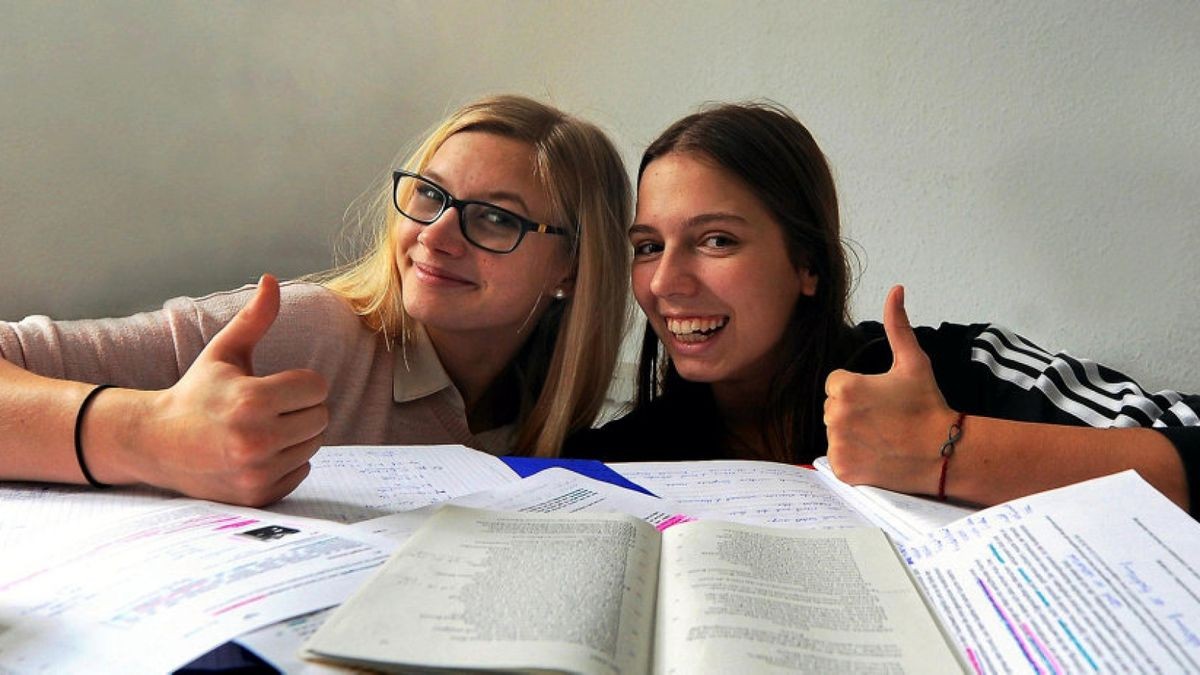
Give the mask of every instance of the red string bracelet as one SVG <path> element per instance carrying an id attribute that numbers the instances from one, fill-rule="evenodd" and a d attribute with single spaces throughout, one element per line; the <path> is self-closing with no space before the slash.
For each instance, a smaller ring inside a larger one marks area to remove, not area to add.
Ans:
<path id="1" fill-rule="evenodd" d="M 945 492 L 945 484 L 948 465 L 950 458 L 953 454 L 955 449 L 955 445 L 962 436 L 963 423 L 965 418 L 965 413 L 957 413 L 956 421 L 950 425 L 948 432 L 947 440 L 943 443 L 940 449 L 940 453 L 942 461 L 937 493 L 937 499 L 944 501 L 948 498 Z"/>

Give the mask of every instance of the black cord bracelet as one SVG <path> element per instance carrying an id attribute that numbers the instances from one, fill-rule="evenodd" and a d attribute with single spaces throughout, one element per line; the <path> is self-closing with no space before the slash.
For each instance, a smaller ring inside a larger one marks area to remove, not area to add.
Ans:
<path id="1" fill-rule="evenodd" d="M 112 486 L 99 481 L 90 473 L 84 458 L 82 442 L 82 422 L 86 411 L 97 394 L 104 390 L 116 386 L 109 384 L 101 384 L 92 389 L 84 398 L 79 408 L 75 422 L 74 431 L 74 442 L 76 458 L 81 472 L 88 484 L 95 488 L 107 488 Z"/>

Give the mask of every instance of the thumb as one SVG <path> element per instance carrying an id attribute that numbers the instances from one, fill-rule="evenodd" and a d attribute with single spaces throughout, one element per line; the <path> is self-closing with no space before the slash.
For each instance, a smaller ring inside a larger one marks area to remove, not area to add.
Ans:
<path id="1" fill-rule="evenodd" d="M 913 364 L 926 360 L 910 323 L 904 304 L 904 288 L 900 284 L 892 287 L 885 301 L 883 316 L 883 322 L 886 336 L 893 354 L 892 371 L 908 369 Z"/>
<path id="2" fill-rule="evenodd" d="M 264 274 L 259 281 L 257 292 L 227 325 L 215 335 L 203 352 L 207 358 L 231 364 L 238 367 L 247 375 L 253 375 L 252 354 L 255 347 L 271 326 L 278 315 L 280 304 L 280 293 L 278 281 L 271 274 Z"/>

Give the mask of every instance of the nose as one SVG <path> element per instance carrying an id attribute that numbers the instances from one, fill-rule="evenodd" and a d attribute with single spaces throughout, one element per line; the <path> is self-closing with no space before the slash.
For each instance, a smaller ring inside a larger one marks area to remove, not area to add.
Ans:
<path id="1" fill-rule="evenodd" d="M 417 242 L 428 248 L 453 256 L 461 255 L 466 249 L 467 243 L 462 235 L 460 221 L 461 213 L 457 207 L 448 207 L 434 222 L 427 225 L 413 222 L 413 224 L 421 229 L 417 237 Z"/>
<path id="2" fill-rule="evenodd" d="M 665 298 L 675 296 L 686 296 L 694 294 L 697 286 L 690 259 L 685 252 L 676 250 L 666 249 L 660 256 L 650 281 L 650 290 L 655 296 Z"/>

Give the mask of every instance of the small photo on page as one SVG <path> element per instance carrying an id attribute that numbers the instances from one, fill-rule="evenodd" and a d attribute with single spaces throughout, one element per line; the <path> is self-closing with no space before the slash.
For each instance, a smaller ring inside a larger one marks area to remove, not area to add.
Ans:
<path id="1" fill-rule="evenodd" d="M 289 535 L 296 534 L 300 530 L 287 527 L 271 525 L 258 528 L 239 533 L 239 536 L 254 538 L 264 542 L 277 540 Z"/>

